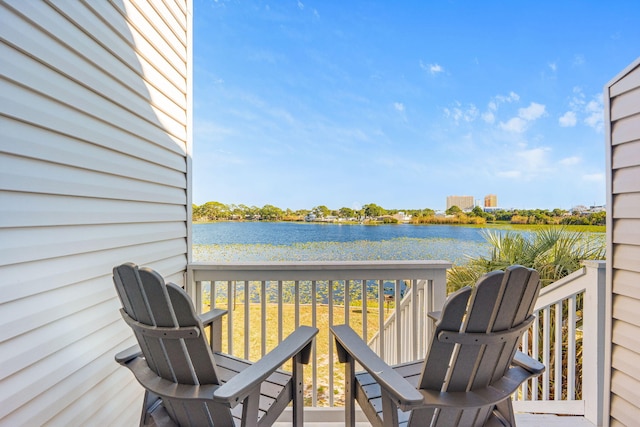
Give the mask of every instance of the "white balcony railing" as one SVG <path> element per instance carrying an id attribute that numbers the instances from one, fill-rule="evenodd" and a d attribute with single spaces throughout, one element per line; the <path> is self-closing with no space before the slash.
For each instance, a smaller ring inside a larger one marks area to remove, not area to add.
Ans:
<path id="1" fill-rule="evenodd" d="M 195 263 L 189 266 L 188 272 L 193 289 L 187 289 L 193 294 L 197 308 L 207 310 L 210 304 L 228 311 L 223 328 L 223 350 L 240 357 L 256 360 L 272 348 L 297 326 L 303 323 L 320 328 L 312 355 L 312 362 L 305 376 L 309 387 L 306 391 L 306 404 L 313 406 L 333 406 L 342 402 L 343 370 L 337 367 L 333 341 L 328 330 L 329 325 L 347 323 L 369 339 L 384 327 L 386 318 L 393 313 L 406 324 L 415 324 L 414 328 L 396 328 L 395 335 L 382 343 L 382 348 L 391 348 L 396 355 L 408 352 L 417 356 L 418 347 L 406 346 L 407 342 L 423 342 L 430 333 L 430 323 L 424 313 L 441 307 L 446 297 L 446 271 L 452 264 L 446 261 L 360 261 L 351 262 L 233 263 L 229 264 Z M 401 310 L 395 303 L 404 297 L 411 308 Z"/>
<path id="2" fill-rule="evenodd" d="M 342 405 L 343 370 L 335 366 L 336 357 L 328 329 L 331 324 L 348 323 L 366 339 L 371 347 L 389 363 L 397 363 L 425 357 L 432 326 L 427 313 L 441 308 L 446 296 L 446 270 L 452 265 L 445 261 L 365 261 L 351 262 L 236 263 L 232 264 L 196 263 L 189 265 L 191 292 L 199 308 L 206 310 L 211 305 L 228 310 L 223 337 L 223 350 L 255 361 L 272 348 L 299 324 L 309 324 L 320 329 L 305 380 L 309 385 L 306 391 L 306 404 L 315 407 L 338 406 Z M 523 385 L 514 402 L 516 411 L 527 412 L 583 415 L 595 425 L 601 425 L 603 378 L 605 262 L 588 260 L 580 270 L 542 289 L 536 308 L 537 320 L 523 342 L 522 349 L 543 361 L 548 370 L 542 376 Z"/>

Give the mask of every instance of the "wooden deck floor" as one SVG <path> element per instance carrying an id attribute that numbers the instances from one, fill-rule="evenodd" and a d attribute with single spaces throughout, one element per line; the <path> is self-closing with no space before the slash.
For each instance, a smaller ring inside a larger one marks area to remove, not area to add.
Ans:
<path id="1" fill-rule="evenodd" d="M 580 416 L 562 416 L 543 414 L 532 414 L 520 413 L 516 415 L 517 427 L 595 427 L 594 425 Z M 309 408 L 309 410 L 305 409 L 305 421 L 303 425 L 313 427 L 333 427 L 344 426 L 342 415 L 338 408 L 323 408 L 313 409 Z M 291 420 L 290 414 L 286 410 L 279 421 L 274 424 L 274 427 L 291 427 Z M 366 418 L 360 413 L 357 418 L 356 427 L 369 427 L 372 425 L 366 421 Z"/>

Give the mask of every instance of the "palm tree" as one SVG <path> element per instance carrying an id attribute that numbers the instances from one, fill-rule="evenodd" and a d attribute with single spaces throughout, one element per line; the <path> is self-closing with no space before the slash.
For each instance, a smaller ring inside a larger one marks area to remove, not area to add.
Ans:
<path id="1" fill-rule="evenodd" d="M 543 287 L 552 283 L 580 268 L 581 261 L 592 259 L 605 259 L 605 242 L 602 236 L 579 231 L 571 232 L 562 227 L 546 227 L 530 233 L 504 232 L 487 230 L 483 231 L 484 236 L 491 247 L 490 255 L 470 259 L 468 263 L 460 266 L 456 266 L 449 271 L 447 283 L 448 291 L 452 292 L 467 285 L 473 286 L 480 276 L 493 270 L 504 269 L 511 265 L 517 264 L 536 269 L 540 274 Z"/>

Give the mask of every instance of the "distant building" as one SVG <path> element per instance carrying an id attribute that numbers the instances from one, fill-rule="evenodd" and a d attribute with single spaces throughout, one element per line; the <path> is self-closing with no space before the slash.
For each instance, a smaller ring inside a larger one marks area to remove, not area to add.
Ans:
<path id="1" fill-rule="evenodd" d="M 497 195 L 493 194 L 489 194 L 484 197 L 484 206 L 485 208 L 492 207 L 496 207 L 498 206 L 497 199 Z"/>
<path id="2" fill-rule="evenodd" d="M 456 206 L 462 210 L 470 210 L 474 208 L 475 201 L 473 196 L 457 196 L 447 196 L 447 208 L 445 209 L 449 209 L 453 206 Z"/>

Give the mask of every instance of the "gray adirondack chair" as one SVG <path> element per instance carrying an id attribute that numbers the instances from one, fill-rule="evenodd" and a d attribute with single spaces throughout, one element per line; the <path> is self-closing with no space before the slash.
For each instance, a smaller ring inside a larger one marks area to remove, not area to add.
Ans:
<path id="1" fill-rule="evenodd" d="M 123 307 L 120 311 L 126 323 L 133 329 L 139 345 L 115 355 L 117 362 L 130 369 L 146 391 L 140 425 L 205 426 L 223 427 L 236 426 L 260 426 L 271 425 L 289 403 L 293 402 L 293 425 L 302 425 L 303 415 L 302 364 L 308 363 L 312 344 L 318 329 L 300 326 L 274 349 L 254 364 L 213 350 L 204 335 L 203 325 L 211 325 L 211 341 L 214 350 L 220 350 L 221 317 L 227 312 L 215 309 L 202 318 L 196 314 L 191 300 L 182 288 L 172 283 L 165 284 L 163 278 L 153 270 L 128 263 L 113 268 L 113 279 Z M 278 370 L 282 364 L 293 359 L 293 373 Z"/>
<path id="2" fill-rule="evenodd" d="M 355 399 L 373 426 L 397 426 L 401 424 L 409 426 L 515 426 L 511 396 L 522 382 L 543 372 L 544 365 L 517 350 L 521 338 L 534 320 L 532 311 L 540 289 L 539 274 L 534 270 L 519 266 L 512 266 L 503 271 L 495 271 L 482 277 L 474 288 L 466 287 L 449 296 L 441 312 L 435 315 L 437 320 L 426 359 L 390 367 L 377 356 L 352 329 L 345 325 L 333 326 L 339 360 L 346 364 L 346 425 L 354 426 Z M 365 368 L 363 372 L 355 373 L 355 361 Z"/>

